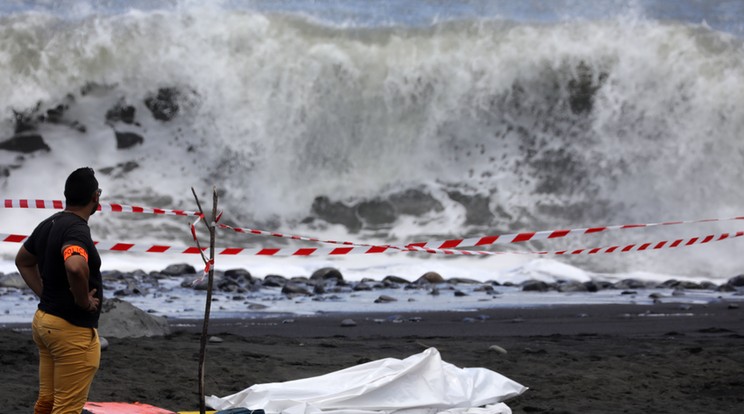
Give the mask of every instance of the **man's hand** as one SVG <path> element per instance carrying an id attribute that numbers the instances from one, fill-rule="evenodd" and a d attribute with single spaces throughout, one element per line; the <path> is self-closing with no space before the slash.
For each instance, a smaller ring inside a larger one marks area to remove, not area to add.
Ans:
<path id="1" fill-rule="evenodd" d="M 97 289 L 93 288 L 88 294 L 88 299 L 89 301 L 88 308 L 85 309 L 89 312 L 95 312 L 98 310 L 100 305 L 100 301 L 96 296 Z"/>

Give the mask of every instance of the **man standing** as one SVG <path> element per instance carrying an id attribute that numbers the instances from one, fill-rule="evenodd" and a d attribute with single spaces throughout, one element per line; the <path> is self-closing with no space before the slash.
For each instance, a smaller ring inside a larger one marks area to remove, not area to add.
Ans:
<path id="1" fill-rule="evenodd" d="M 93 169 L 86 167 L 75 170 L 70 174 L 65 183 L 66 208 L 41 222 L 20 249 L 16 257 L 16 265 L 25 282 L 40 299 L 32 324 L 33 338 L 39 349 L 39 394 L 34 410 L 34 414 L 80 414 L 87 400 L 89 389 L 100 362 L 100 345 L 97 330 L 102 298 L 101 260 L 90 234 L 88 219 L 98 209 L 101 192 Z"/>

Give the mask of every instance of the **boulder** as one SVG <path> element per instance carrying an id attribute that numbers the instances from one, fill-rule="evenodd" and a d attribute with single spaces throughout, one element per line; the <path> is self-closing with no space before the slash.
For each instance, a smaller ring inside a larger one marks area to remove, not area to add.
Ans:
<path id="1" fill-rule="evenodd" d="M 417 279 L 414 283 L 417 284 L 437 284 L 445 282 L 444 278 L 437 272 L 427 272 Z"/>
<path id="2" fill-rule="evenodd" d="M 191 286 L 194 290 L 201 291 L 207 291 L 209 287 L 209 278 L 207 274 L 197 276 L 195 275 L 185 277 L 181 285 L 183 287 L 187 287 Z M 224 284 L 223 275 L 221 271 L 214 271 L 212 279 L 212 284 L 213 290 L 216 289 L 228 292 L 234 292 L 239 290 L 231 288 L 229 284 Z"/>
<path id="3" fill-rule="evenodd" d="M 588 286 L 584 283 L 576 281 L 565 281 L 557 284 L 557 290 L 560 292 L 585 292 L 589 291 Z"/>
<path id="4" fill-rule="evenodd" d="M 339 282 L 344 280 L 341 272 L 337 269 L 331 267 L 322 268 L 317 270 L 311 275 L 310 280 L 315 281 L 325 281 L 330 279 L 334 279 Z"/>
<path id="5" fill-rule="evenodd" d="M 104 301 L 98 329 L 101 336 L 119 338 L 162 336 L 170 334 L 170 328 L 167 321 L 164 317 L 155 316 L 144 311 L 125 301 L 118 299 L 110 299 Z"/>
<path id="6" fill-rule="evenodd" d="M 727 281 L 727 284 L 736 287 L 744 287 L 744 273 L 743 275 L 739 275 L 731 278 Z"/>
<path id="7" fill-rule="evenodd" d="M 525 291 L 542 292 L 546 292 L 550 289 L 550 285 L 545 282 L 536 280 L 528 280 L 522 284 L 522 290 Z"/>
<path id="8" fill-rule="evenodd" d="M 240 282 L 252 281 L 252 275 L 248 270 L 240 268 L 234 269 L 229 269 L 224 272 L 224 276 L 228 279 L 233 280 Z"/>
<path id="9" fill-rule="evenodd" d="M 599 291 L 601 287 L 596 283 L 593 281 L 589 281 L 582 283 L 585 287 L 587 292 L 595 292 Z"/>
<path id="10" fill-rule="evenodd" d="M 268 275 L 263 279 L 262 286 L 267 287 L 283 287 L 288 281 L 286 277 L 279 275 Z"/>
<path id="11" fill-rule="evenodd" d="M 312 294 L 309 290 L 302 286 L 295 284 L 291 283 L 287 283 L 282 289 L 282 293 L 286 295 L 293 296 L 297 295 L 312 296 Z"/>
<path id="12" fill-rule="evenodd" d="M 387 275 L 383 280 L 384 283 L 389 283 L 402 284 L 406 285 L 411 283 L 407 280 L 401 277 L 396 276 L 392 275 Z"/>
<path id="13" fill-rule="evenodd" d="M 634 279 L 624 279 L 615 283 L 613 286 L 614 289 L 621 289 L 625 290 L 636 289 L 641 289 L 646 288 L 646 283 L 640 280 Z"/>
<path id="14" fill-rule="evenodd" d="M 19 273 L 15 273 L 5 274 L 0 273 L 0 287 L 12 288 L 21 289 L 28 288 L 25 282 Z"/>
<path id="15" fill-rule="evenodd" d="M 744 290 L 744 274 L 742 275 L 738 275 L 729 279 L 727 282 L 719 286 L 717 290 L 721 292 L 735 292 L 740 290 Z"/>
<path id="16" fill-rule="evenodd" d="M 371 291 L 374 289 L 368 283 L 362 282 L 357 284 L 351 289 L 354 291 Z"/>
<path id="17" fill-rule="evenodd" d="M 144 142 L 144 138 L 140 135 L 132 132 L 125 132 L 115 131 L 115 135 L 117 143 L 117 149 L 127 149 Z"/>
<path id="18" fill-rule="evenodd" d="M 44 141 L 40 134 L 33 132 L 25 132 L 23 133 L 17 134 L 10 138 L 0 143 L 0 148 L 9 151 L 25 153 L 32 153 L 41 150 L 48 151 L 52 150 Z"/>
<path id="19" fill-rule="evenodd" d="M 196 269 L 192 266 L 188 264 L 183 263 L 179 264 L 172 264 L 168 266 L 163 270 L 160 273 L 170 276 L 177 276 L 189 274 L 196 274 Z"/>

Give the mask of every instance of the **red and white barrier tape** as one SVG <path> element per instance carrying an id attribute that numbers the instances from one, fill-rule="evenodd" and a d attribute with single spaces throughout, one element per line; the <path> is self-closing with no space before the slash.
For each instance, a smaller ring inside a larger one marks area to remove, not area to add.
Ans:
<path id="1" fill-rule="evenodd" d="M 198 216 L 202 213 L 196 211 L 164 209 L 124 205 L 122 204 L 101 202 L 98 210 L 104 212 L 144 213 L 145 214 L 171 215 L 180 216 Z M 65 209 L 65 202 L 61 200 L 49 200 L 9 199 L 4 199 L 1 207 L 6 208 L 37 209 Z"/>
<path id="2" fill-rule="evenodd" d="M 513 234 L 485 236 L 470 238 L 445 240 L 429 242 L 420 242 L 410 243 L 400 247 L 389 245 L 385 246 L 406 250 L 414 248 L 419 249 L 451 249 L 467 247 L 475 247 L 499 244 L 510 244 L 531 241 L 555 239 L 618 230 L 645 228 L 686 224 L 693 224 L 744 220 L 744 216 L 727 218 L 707 219 L 640 224 L 630 224 L 598 227 L 543 231 L 522 232 Z M 317 238 L 266 231 L 257 229 L 234 227 L 220 223 L 218 227 L 240 233 L 275 237 L 296 240 L 354 246 L 373 246 L 368 244 L 345 241 L 323 240 Z"/>
<path id="3" fill-rule="evenodd" d="M 340 245 L 345 247 L 299 248 L 261 248 L 257 249 L 231 248 L 222 249 L 216 254 L 223 255 L 309 256 L 363 254 L 409 251 L 451 255 L 490 255 L 507 253 L 501 252 L 462 250 L 455 250 L 457 248 L 516 243 L 538 240 L 547 240 L 616 230 L 646 228 L 662 226 L 744 220 L 744 216 L 726 218 L 706 219 L 639 224 L 632 224 L 586 228 L 530 232 L 459 239 L 412 243 L 402 246 L 365 244 L 345 241 L 323 240 L 317 238 L 235 227 L 217 223 L 217 227 L 242 233 Z M 719 241 L 743 236 L 744 232 L 727 233 L 652 243 L 643 243 L 588 249 L 579 249 L 570 251 L 512 252 L 508 253 L 571 255 L 624 252 L 665 249 Z M 179 247 L 160 245 L 138 245 L 127 243 L 118 243 L 96 242 L 99 250 L 162 253 L 200 254 L 209 268 L 209 264 L 203 254 L 205 248 L 193 247 Z M 190 225 L 192 235 L 196 241 L 196 225 L 203 215 L 197 211 L 163 209 L 133 206 L 111 203 L 101 203 L 98 210 L 105 211 L 184 216 L 198 216 L 197 220 Z M 13 208 L 63 209 L 65 204 L 60 200 L 22 200 L 5 199 L 1 207 Z M 27 236 L 8 234 L 0 234 L 0 242 L 23 242 Z"/>
<path id="4" fill-rule="evenodd" d="M 640 224 L 630 224 L 596 227 L 556 230 L 523 232 L 511 234 L 483 236 L 470 238 L 454 239 L 426 242 L 418 242 L 407 244 L 403 249 L 415 248 L 434 249 L 451 249 L 467 247 L 475 247 L 498 244 L 510 244 L 531 241 L 564 238 L 572 236 L 585 235 L 616 230 L 645 228 L 686 224 L 692 224 L 744 220 L 744 216 L 737 217 L 675 221 Z M 239 233 L 259 235 L 330 244 L 369 247 L 374 245 L 345 241 L 323 240 L 317 238 L 279 233 L 247 228 L 234 227 L 223 224 L 218 224 L 219 228 L 228 229 Z M 188 216 L 199 216 L 202 214 L 197 211 L 164 209 L 133 206 L 111 203 L 101 203 L 99 210 L 103 211 Z M 6 208 L 15 208 L 64 209 L 64 202 L 60 200 L 53 200 L 5 199 L 2 206 Z"/>
<path id="5" fill-rule="evenodd" d="M 619 253 L 654 250 L 666 249 L 711 243 L 744 236 L 744 232 L 738 232 L 734 233 L 725 233 L 693 237 L 686 239 L 681 239 L 652 242 L 637 243 L 620 246 L 601 247 L 588 249 L 563 250 L 559 251 L 518 251 L 502 252 L 480 251 L 448 249 L 427 248 L 416 246 L 409 246 L 407 251 L 418 251 L 436 254 L 455 255 L 471 255 L 476 256 L 481 255 L 514 254 L 560 255 L 589 255 L 607 253 Z"/>
<path id="6" fill-rule="evenodd" d="M 402 248 L 390 245 L 378 245 L 352 242 L 346 241 L 324 240 L 312 237 L 293 235 L 254 229 L 249 229 L 234 227 L 224 224 L 218 224 L 219 228 L 232 230 L 238 233 L 266 236 L 302 241 L 316 242 L 320 243 L 342 245 L 347 246 L 370 247 L 387 247 L 400 249 Z"/>
<path id="7" fill-rule="evenodd" d="M 744 216 L 714 219 L 707 219 L 640 224 L 631 224 L 586 228 L 529 232 L 524 232 L 512 234 L 487 236 L 461 239 L 456 239 L 428 242 L 409 243 L 406 247 L 410 248 L 414 247 L 421 248 L 446 249 L 451 249 L 463 247 L 474 247 L 498 244 L 510 244 L 531 241 L 563 238 L 571 236 L 585 235 L 615 230 L 646 228 L 661 226 L 667 226 L 685 224 L 690 224 L 744 220 Z"/>
<path id="8" fill-rule="evenodd" d="M 352 246 L 309 248 L 219 248 L 214 253 L 223 256 L 235 256 L 239 255 L 256 256 L 330 256 L 360 254 L 371 254 L 397 252 L 422 252 L 435 254 L 475 256 L 507 254 L 566 255 L 589 255 L 607 253 L 617 253 L 669 249 L 711 243 L 744 236 L 744 231 L 733 233 L 725 233 L 681 239 L 630 244 L 623 246 L 615 246 L 585 249 L 554 251 L 531 251 L 499 252 L 428 248 L 416 246 L 405 248 L 390 246 Z M 169 246 L 165 245 L 151 245 L 124 243 L 96 242 L 96 246 L 100 250 L 127 252 L 160 253 L 191 254 L 202 254 L 207 248 Z M 13 234 L 0 234 L 0 242 L 22 243 L 29 236 Z"/>
<path id="9" fill-rule="evenodd" d="M 391 252 L 402 250 L 384 246 L 372 246 L 368 247 L 350 246 L 342 247 L 298 248 L 219 248 L 214 252 L 218 255 L 229 256 L 241 255 L 262 256 L 310 256 L 333 255 L 368 254 Z M 206 248 L 160 245 L 151 245 L 115 242 L 108 242 L 96 241 L 96 246 L 98 250 L 128 252 L 153 253 L 200 254 L 208 249 Z M 0 242 L 23 243 L 28 237 L 27 235 L 5 234 L 0 233 Z"/>

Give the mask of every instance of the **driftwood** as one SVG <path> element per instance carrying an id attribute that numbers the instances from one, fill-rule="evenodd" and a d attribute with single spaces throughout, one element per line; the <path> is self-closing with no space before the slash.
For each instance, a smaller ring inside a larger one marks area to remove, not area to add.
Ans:
<path id="1" fill-rule="evenodd" d="M 213 189 L 213 201 L 211 221 L 208 223 L 205 219 L 206 217 L 193 187 L 192 192 L 194 196 L 202 218 L 210 234 L 210 256 L 208 261 L 202 252 L 202 258 L 208 268 L 208 276 L 207 293 L 203 323 L 202 331 L 200 341 L 199 365 L 198 367 L 199 399 L 200 414 L 206 414 L 205 395 L 205 374 L 206 348 L 212 297 L 214 273 L 215 237 L 215 229 L 217 218 L 217 210 L 218 198 L 216 189 Z M 201 253 L 202 250 L 198 238 L 194 238 Z"/>

